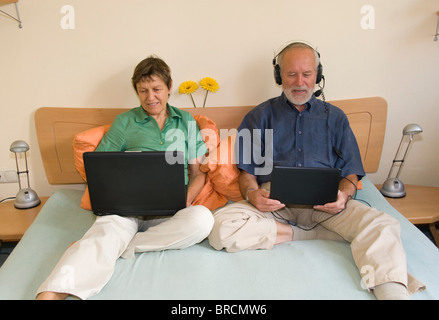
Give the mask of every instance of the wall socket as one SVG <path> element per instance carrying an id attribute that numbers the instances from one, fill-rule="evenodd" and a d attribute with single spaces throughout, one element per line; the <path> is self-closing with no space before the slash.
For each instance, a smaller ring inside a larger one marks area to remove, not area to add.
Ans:
<path id="1" fill-rule="evenodd" d="M 5 170 L 0 170 L 0 183 L 14 183 L 18 182 L 18 180 L 17 171 L 12 169 L 3 169 Z"/>

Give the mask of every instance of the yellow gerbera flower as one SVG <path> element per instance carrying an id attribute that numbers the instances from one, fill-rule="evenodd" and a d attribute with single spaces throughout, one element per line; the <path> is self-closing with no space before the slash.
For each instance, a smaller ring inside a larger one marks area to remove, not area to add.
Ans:
<path id="1" fill-rule="evenodd" d="M 199 88 L 196 82 L 192 81 L 186 81 L 182 83 L 179 88 L 179 93 L 182 94 L 191 94 L 197 90 Z"/>
<path id="2" fill-rule="evenodd" d="M 219 88 L 218 82 L 214 79 L 209 77 L 204 77 L 200 82 L 200 86 L 205 90 L 213 92 L 216 92 Z"/>

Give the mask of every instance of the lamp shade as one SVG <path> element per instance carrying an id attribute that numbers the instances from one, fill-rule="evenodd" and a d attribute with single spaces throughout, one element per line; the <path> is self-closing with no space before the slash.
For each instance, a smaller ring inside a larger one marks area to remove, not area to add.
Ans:
<path id="1" fill-rule="evenodd" d="M 419 125 L 415 124 L 409 124 L 405 126 L 403 130 L 403 135 L 412 135 L 417 134 L 423 132 L 422 128 Z"/>
<path id="2" fill-rule="evenodd" d="M 11 152 L 18 153 L 26 152 L 30 149 L 28 144 L 24 141 L 22 140 L 18 140 L 16 141 L 15 141 L 11 144 L 10 149 Z"/>

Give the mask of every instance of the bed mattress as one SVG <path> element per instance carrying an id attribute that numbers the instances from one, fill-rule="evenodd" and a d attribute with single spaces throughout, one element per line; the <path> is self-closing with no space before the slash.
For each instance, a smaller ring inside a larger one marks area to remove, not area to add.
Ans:
<path id="1" fill-rule="evenodd" d="M 354 263 L 348 243 L 317 240 L 284 243 L 270 250 L 259 250 L 230 253 L 215 250 L 205 241 L 188 249 L 140 253 L 132 259 L 118 259 L 112 278 L 99 294 L 90 299 L 200 299 L 204 300 L 255 299 L 259 300 L 308 299 L 374 299 L 373 295 L 362 287 L 360 274 Z M 49 199 L 34 222 L 0 270 L 0 299 L 34 299 L 37 288 L 43 282 L 68 246 L 74 241 L 79 240 L 92 224 L 95 218 L 91 212 L 80 208 L 82 190 L 59 189 Z M 390 214 L 400 221 L 402 229 L 402 239 L 407 255 L 408 271 L 428 286 L 425 291 L 413 295 L 411 299 L 439 299 L 439 251 L 429 239 L 391 206 L 367 178 L 363 178 L 363 190 L 358 190 L 357 199 L 365 200 L 373 206 Z"/>

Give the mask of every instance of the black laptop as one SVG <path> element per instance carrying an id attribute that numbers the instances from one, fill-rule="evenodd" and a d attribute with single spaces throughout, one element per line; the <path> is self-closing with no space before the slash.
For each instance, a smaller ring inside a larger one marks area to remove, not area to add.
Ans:
<path id="1" fill-rule="evenodd" d="M 83 156 L 92 209 L 95 215 L 104 215 L 115 214 L 125 216 L 142 216 L 146 215 L 161 216 L 172 215 L 186 206 L 186 188 L 185 183 L 183 153 L 175 152 L 171 155 L 164 152 L 85 152 Z"/>
<path id="2" fill-rule="evenodd" d="M 322 205 L 328 203 L 335 202 L 337 198 L 340 179 L 340 169 L 334 168 L 315 168 L 293 167 L 284 167 L 274 166 L 271 176 L 271 181 L 270 198 L 278 200 L 287 205 Z"/>

